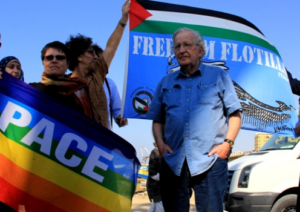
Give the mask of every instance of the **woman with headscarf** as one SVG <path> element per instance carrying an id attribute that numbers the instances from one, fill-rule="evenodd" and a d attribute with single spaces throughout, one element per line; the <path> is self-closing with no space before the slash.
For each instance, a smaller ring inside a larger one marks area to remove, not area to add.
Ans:
<path id="1" fill-rule="evenodd" d="M 12 56 L 7 56 L 9 57 L 4 57 L 0 62 L 0 71 L 5 71 L 9 74 L 23 81 L 24 81 L 24 74 L 21 68 L 21 64 L 19 60 L 16 57 Z"/>

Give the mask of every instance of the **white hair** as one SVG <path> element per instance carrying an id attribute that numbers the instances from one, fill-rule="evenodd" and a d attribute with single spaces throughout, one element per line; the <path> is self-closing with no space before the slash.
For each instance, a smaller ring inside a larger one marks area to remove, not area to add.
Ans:
<path id="1" fill-rule="evenodd" d="M 199 32 L 185 27 L 182 27 L 175 31 L 172 37 L 173 43 L 173 47 L 171 48 L 174 48 L 174 41 L 177 35 L 181 32 L 189 31 L 193 33 L 194 37 L 194 41 L 197 46 L 202 47 L 203 51 L 202 55 L 201 55 L 200 59 L 201 61 L 206 54 L 206 51 L 204 39 L 203 38 Z"/>

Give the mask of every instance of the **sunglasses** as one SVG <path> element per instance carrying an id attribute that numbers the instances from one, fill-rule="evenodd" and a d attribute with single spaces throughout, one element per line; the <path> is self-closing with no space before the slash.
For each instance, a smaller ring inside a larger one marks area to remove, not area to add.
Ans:
<path id="1" fill-rule="evenodd" d="M 85 51 L 93 55 L 96 55 L 95 51 L 92 49 L 89 49 L 85 50 Z"/>
<path id="2" fill-rule="evenodd" d="M 44 57 L 43 61 L 44 59 L 48 61 L 52 61 L 54 58 L 55 56 L 56 60 L 61 61 L 66 59 L 66 56 L 62 55 L 54 55 L 56 56 L 52 55 L 51 55 L 44 56 Z"/>

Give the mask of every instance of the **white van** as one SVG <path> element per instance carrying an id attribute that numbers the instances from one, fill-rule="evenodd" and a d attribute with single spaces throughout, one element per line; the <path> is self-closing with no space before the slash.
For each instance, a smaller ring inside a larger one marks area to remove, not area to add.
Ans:
<path id="1" fill-rule="evenodd" d="M 227 193 L 225 206 L 227 211 L 232 212 L 296 212 L 296 205 L 300 172 L 300 137 L 296 138 L 290 138 L 283 136 L 273 135 L 258 152 L 254 152 L 248 155 L 239 158 L 228 163 L 229 176 Z"/>

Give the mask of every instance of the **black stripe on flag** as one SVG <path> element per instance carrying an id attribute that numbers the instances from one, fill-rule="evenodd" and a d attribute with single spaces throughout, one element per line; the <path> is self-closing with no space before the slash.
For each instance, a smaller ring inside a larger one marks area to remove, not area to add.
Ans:
<path id="1" fill-rule="evenodd" d="M 252 28 L 260 33 L 264 36 L 262 32 L 253 24 L 245 19 L 238 16 L 222 12 L 212 10 L 196 8 L 194 7 L 179 5 L 160 2 L 155 1 L 143 0 L 135 0 L 143 7 L 148 10 L 164 11 L 171 12 L 176 12 L 194 14 L 209 16 L 228 20 L 240 23 Z"/>

